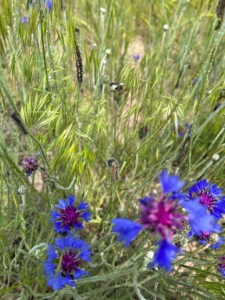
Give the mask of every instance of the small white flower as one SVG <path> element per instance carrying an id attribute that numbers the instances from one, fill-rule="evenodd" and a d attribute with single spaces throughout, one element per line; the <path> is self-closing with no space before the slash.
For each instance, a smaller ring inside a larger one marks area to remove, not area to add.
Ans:
<path id="1" fill-rule="evenodd" d="M 101 7 L 100 10 L 101 13 L 104 14 L 106 13 L 106 9 Z"/>
<path id="2" fill-rule="evenodd" d="M 163 26 L 163 30 L 166 31 L 170 30 L 169 29 L 169 25 L 167 24 L 166 24 Z"/>
<path id="3" fill-rule="evenodd" d="M 105 53 L 108 55 L 112 54 L 111 53 L 111 49 L 106 49 Z"/>
<path id="4" fill-rule="evenodd" d="M 213 162 L 214 161 L 217 161 L 219 158 L 219 154 L 215 153 L 212 157 Z"/>

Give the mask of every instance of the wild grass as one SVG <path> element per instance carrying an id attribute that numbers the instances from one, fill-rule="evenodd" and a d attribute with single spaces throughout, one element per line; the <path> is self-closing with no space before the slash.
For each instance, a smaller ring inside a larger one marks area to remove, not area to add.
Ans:
<path id="1" fill-rule="evenodd" d="M 66 1 L 53 1 L 53 11 L 42 10 L 38 2 L 27 10 L 26 1 L 11 0 L 0 0 L 0 94 L 1 98 L 0 179 L 1 206 L 0 219 L 1 266 L 0 273 L 1 299 L 169 299 L 221 299 L 225 298 L 222 278 L 217 269 L 217 257 L 223 253 L 223 248 L 217 252 L 207 249 L 197 254 L 191 252 L 174 262 L 175 270 L 172 274 L 148 268 L 148 250 L 155 250 L 156 238 L 144 233 L 126 250 L 112 232 L 110 220 L 116 217 L 129 217 L 133 219 L 138 215 L 138 198 L 160 191 L 157 176 L 161 170 L 166 169 L 172 174 L 178 173 L 181 179 L 186 180 L 186 188 L 202 177 L 224 188 L 225 133 L 224 128 L 225 86 L 224 23 L 218 30 L 214 30 L 217 24 L 216 11 L 217 1 L 158 0 L 154 1 L 113 0 L 105 1 L 88 0 Z M 52 243 L 55 236 L 50 220 L 52 207 L 59 199 L 73 194 L 79 199 L 83 198 L 91 207 L 92 219 L 80 234 L 91 245 L 92 261 L 86 268 L 90 276 L 78 281 L 74 290 L 68 287 L 56 292 L 46 286 L 46 280 L 41 271 L 46 252 L 41 243 Z M 27 178 L 21 164 L 23 158 L 35 155 L 39 151 L 38 162 L 58 184 L 57 189 L 45 184 L 39 170 Z M 114 181 L 107 161 L 112 157 L 117 160 L 120 168 L 120 181 Z M 178 138 L 178 122 L 182 127 L 187 123 L 192 124 L 190 142 L 186 144 L 187 134 Z M 14 112 L 20 117 L 28 133 L 24 136 L 10 116 Z M 116 101 L 110 87 L 111 82 L 125 84 Z M 147 136 L 140 140 L 137 132 L 146 124 L 149 131 Z M 18 236 L 23 238 L 18 247 L 12 248 L 9 244 Z M 29 17 L 29 22 L 23 25 L 20 20 L 25 15 Z M 17 194 L 20 186 L 26 186 L 25 194 Z M 82 63 L 84 70 L 77 75 L 77 65 Z M 137 62 L 131 57 L 139 53 L 140 58 Z M 214 154 L 220 155 L 217 161 L 211 159 Z M 196 244 L 192 243 L 190 249 L 195 249 Z"/>

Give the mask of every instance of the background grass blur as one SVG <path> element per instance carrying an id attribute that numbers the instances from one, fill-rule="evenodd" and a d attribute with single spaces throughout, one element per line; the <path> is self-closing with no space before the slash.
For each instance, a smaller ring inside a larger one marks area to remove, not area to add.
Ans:
<path id="1" fill-rule="evenodd" d="M 1 198 L 0 231 L 1 256 L 0 283 L 2 299 L 176 299 L 224 299 L 224 283 L 216 268 L 217 253 L 223 254 L 223 249 L 216 252 L 206 250 L 198 254 L 186 254 L 184 258 L 175 263 L 175 272 L 171 275 L 161 270 L 150 270 L 146 265 L 148 261 L 147 252 L 154 249 L 157 238 L 143 233 L 128 250 L 117 242 L 115 235 L 111 233 L 110 219 L 123 216 L 135 219 L 138 211 L 137 200 L 145 195 L 159 192 L 157 174 L 163 169 L 176 173 L 190 185 L 195 180 L 205 178 L 224 188 L 225 134 L 224 130 L 225 64 L 225 25 L 214 31 L 217 23 L 216 12 L 217 1 L 211 0 L 190 1 L 184 0 L 123 0 L 99 0 L 53 1 L 53 11 L 42 10 L 38 2 L 27 10 L 27 1 L 11 0 L 0 0 L 0 95 L 1 99 L 0 120 L 1 131 L 0 144 L 0 194 Z M 93 219 L 80 234 L 92 245 L 92 263 L 85 268 L 91 276 L 78 281 L 76 289 L 67 288 L 56 292 L 46 286 L 46 281 L 41 271 L 41 263 L 45 258 L 45 251 L 41 248 L 29 254 L 29 250 L 41 243 L 53 243 L 54 233 L 49 221 L 51 208 L 59 199 L 75 193 L 78 200 L 84 198 L 90 205 Z M 44 183 L 39 170 L 27 180 L 21 164 L 22 158 L 35 155 L 40 150 L 39 163 L 62 187 L 68 187 L 75 176 L 77 182 L 68 190 L 53 189 Z M 79 42 L 83 63 L 83 82 L 78 84 L 76 67 L 75 41 Z M 23 135 L 10 117 L 16 106 L 29 131 L 29 135 Z M 120 164 L 120 181 L 114 182 L 107 160 L 113 156 Z M 109 86 L 111 82 L 124 83 L 119 101 L 115 101 Z M 178 136 L 178 125 L 183 129 L 186 123 L 192 124 L 190 141 L 186 131 L 182 137 Z M 138 135 L 139 129 L 146 125 L 150 131 L 142 140 Z M 23 237 L 20 246 L 13 248 L 9 244 L 19 236 Z M 18 193 L 18 188 L 23 185 L 27 188 L 24 198 Z M 29 16 L 29 23 L 22 24 L 20 19 L 25 16 Z M 26 200 L 26 206 L 19 210 L 22 200 Z M 140 55 L 138 62 L 133 59 L 134 53 Z M 212 156 L 219 153 L 219 159 L 215 161 Z"/>

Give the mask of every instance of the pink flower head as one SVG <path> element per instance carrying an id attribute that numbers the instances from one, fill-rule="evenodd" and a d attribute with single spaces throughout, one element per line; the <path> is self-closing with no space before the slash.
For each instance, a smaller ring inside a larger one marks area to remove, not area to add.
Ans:
<path id="1" fill-rule="evenodd" d="M 140 216 L 139 223 L 150 230 L 155 234 L 159 233 L 164 239 L 171 240 L 175 232 L 183 228 L 183 224 L 187 217 L 180 212 L 182 208 L 179 203 L 171 199 L 165 198 L 167 197 L 162 196 L 159 201 L 149 197 L 145 197 L 140 200 L 141 204 L 140 209 Z"/>

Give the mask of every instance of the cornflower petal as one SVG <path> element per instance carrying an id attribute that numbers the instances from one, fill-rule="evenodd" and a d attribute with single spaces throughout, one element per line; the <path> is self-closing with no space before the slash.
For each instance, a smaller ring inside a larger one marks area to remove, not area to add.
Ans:
<path id="1" fill-rule="evenodd" d="M 144 227 L 138 224 L 137 223 L 125 218 L 115 218 L 110 222 L 114 224 L 113 231 L 114 232 L 119 234 L 118 240 L 121 242 L 124 241 L 125 243 L 125 247 L 128 247 L 131 242 L 136 238 L 139 233 L 143 228 Z"/>
<path id="2" fill-rule="evenodd" d="M 191 228 L 192 234 L 194 234 L 200 237 L 202 232 L 213 232 L 213 223 L 215 219 L 214 217 L 206 212 L 206 207 L 199 203 L 194 200 L 190 200 L 186 201 L 182 201 L 180 202 L 181 204 L 185 209 L 188 213 L 188 221 Z"/>
<path id="3" fill-rule="evenodd" d="M 174 259 L 176 259 L 177 255 L 177 253 L 181 252 L 180 248 L 177 247 L 165 239 L 164 239 L 156 243 L 160 246 L 154 256 L 153 260 L 150 265 L 150 268 L 153 268 L 156 264 L 160 267 L 165 269 L 166 271 L 170 271 L 172 268 L 171 264 Z"/>
<path id="4" fill-rule="evenodd" d="M 161 186 L 163 193 L 167 193 L 176 192 L 178 191 L 184 186 L 185 182 L 181 181 L 179 181 L 179 176 L 177 175 L 169 176 L 168 172 L 165 169 L 159 176 L 159 181 L 160 179 Z"/>
<path id="5" fill-rule="evenodd" d="M 52 260 L 57 257 L 57 256 L 51 244 L 50 244 L 48 248 L 47 255 L 48 253 L 48 259 Z"/>

